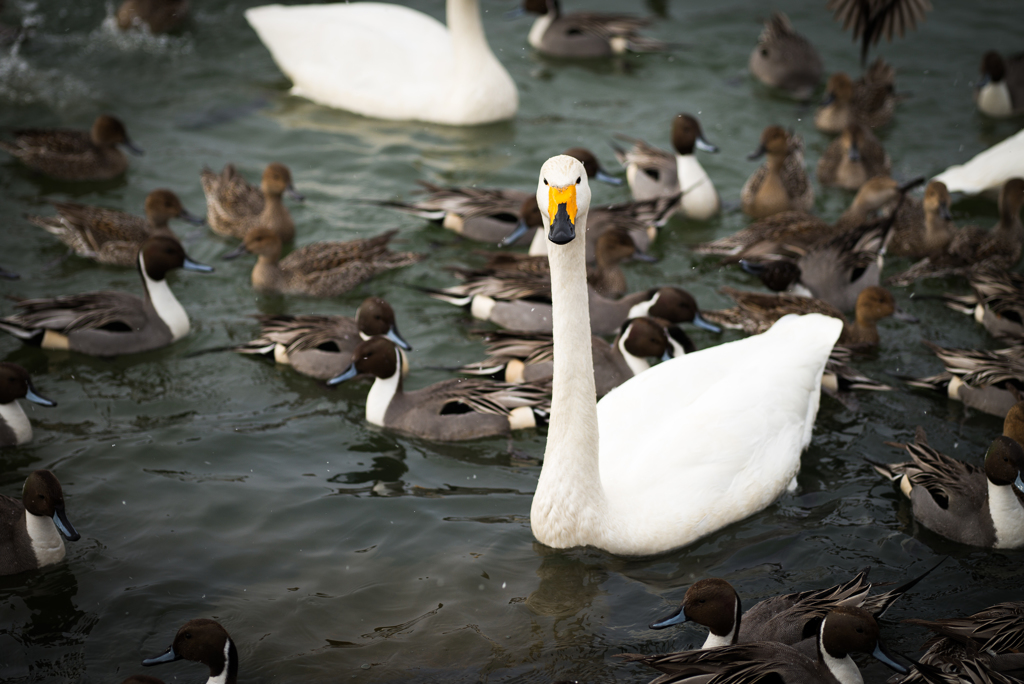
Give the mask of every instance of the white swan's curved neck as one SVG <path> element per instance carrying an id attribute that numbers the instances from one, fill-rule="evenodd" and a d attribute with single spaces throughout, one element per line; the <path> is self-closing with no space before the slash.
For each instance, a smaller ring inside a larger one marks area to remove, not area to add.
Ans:
<path id="1" fill-rule="evenodd" d="M 531 525 L 536 538 L 543 543 L 558 548 L 567 548 L 597 541 L 593 536 L 600 531 L 606 507 L 599 469 L 599 443 L 585 259 L 586 217 L 584 213 L 578 218 L 575 239 L 563 246 L 549 245 L 548 256 L 550 262 L 552 294 L 553 343 L 554 347 L 552 409 L 544 462 L 531 510 Z"/>
<path id="2" fill-rule="evenodd" d="M 446 7 L 446 20 L 451 38 L 457 64 L 464 60 L 470 60 L 472 55 L 476 55 L 480 53 L 492 54 L 484 32 L 479 7 L 478 0 L 447 0 Z"/>

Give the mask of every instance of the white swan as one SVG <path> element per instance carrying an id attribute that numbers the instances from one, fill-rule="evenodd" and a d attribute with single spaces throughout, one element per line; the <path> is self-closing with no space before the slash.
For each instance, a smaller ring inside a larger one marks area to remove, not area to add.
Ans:
<path id="1" fill-rule="evenodd" d="M 1011 178 L 1024 176 L 1024 129 L 1016 134 L 980 153 L 964 164 L 951 166 L 933 179 L 943 182 L 950 192 L 961 192 L 972 195 L 988 191 L 998 192 L 1005 182 Z"/>
<path id="2" fill-rule="evenodd" d="M 518 94 L 512 78 L 490 50 L 482 24 L 477 0 L 447 0 L 447 28 L 435 19 L 420 12 L 397 5 L 370 2 L 291 6 L 269 5 L 248 9 L 244 14 L 281 69 L 294 83 L 293 93 L 323 104 L 371 117 L 396 120 L 415 120 L 452 125 L 476 125 L 512 118 L 518 109 Z"/>
<path id="3" fill-rule="evenodd" d="M 590 545 L 621 555 L 649 555 L 680 547 L 769 506 L 795 479 L 802 449 L 809 443 L 820 397 L 819 386 L 825 364 L 843 326 L 837 319 L 816 315 L 785 317 L 766 333 L 670 360 L 632 379 L 595 403 L 585 265 L 585 233 L 591 193 L 582 164 L 569 156 L 550 158 L 542 167 L 537 196 L 548 238 L 553 300 L 554 344 L 554 381 L 551 419 L 544 462 L 531 509 L 531 526 L 538 541 L 556 548 Z"/>

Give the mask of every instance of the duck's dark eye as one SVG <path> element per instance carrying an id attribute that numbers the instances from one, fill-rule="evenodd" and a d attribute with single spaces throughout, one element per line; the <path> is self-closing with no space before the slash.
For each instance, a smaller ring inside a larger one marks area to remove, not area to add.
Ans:
<path id="1" fill-rule="evenodd" d="M 581 181 L 581 177 L 578 177 L 576 181 L 577 186 Z"/>
<path id="2" fill-rule="evenodd" d="M 545 186 L 548 186 L 548 181 L 545 179 L 543 179 L 543 182 Z"/>
<path id="3" fill-rule="evenodd" d="M 863 634 L 864 633 L 864 629 L 859 627 L 856 629 L 857 633 Z"/>
<path id="4" fill-rule="evenodd" d="M 186 639 L 191 639 L 192 637 L 191 633 L 185 633 L 185 635 L 184 635 Z"/>
<path id="5" fill-rule="evenodd" d="M 768 57 L 769 52 L 768 51 L 767 49 L 762 48 L 761 53 L 763 57 Z"/>

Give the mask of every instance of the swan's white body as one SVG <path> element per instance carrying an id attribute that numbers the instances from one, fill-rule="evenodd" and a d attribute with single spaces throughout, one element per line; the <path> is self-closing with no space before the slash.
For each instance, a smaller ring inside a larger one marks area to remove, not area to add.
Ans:
<path id="1" fill-rule="evenodd" d="M 991 190 L 997 192 L 1009 178 L 1024 176 L 1024 129 L 1016 134 L 980 153 L 964 164 L 951 166 L 933 179 L 944 182 L 950 192 L 961 192 L 972 195 Z"/>
<path id="2" fill-rule="evenodd" d="M 562 155 L 545 163 L 538 192 L 545 233 L 549 231 L 548 185 L 560 188 L 583 176 L 577 188 L 577 235 L 564 246 L 550 245 L 554 335 L 554 379 L 551 417 L 544 462 L 531 510 L 531 526 L 538 541 L 557 548 L 591 545 L 620 555 L 651 555 L 682 546 L 766 507 L 785 491 L 798 472 L 801 451 L 809 443 L 819 403 L 821 377 L 830 352 L 843 327 L 839 320 L 819 315 L 785 317 L 765 334 L 678 357 L 632 378 L 596 404 L 593 375 L 585 271 L 585 229 L 590 193 L 581 164 Z"/>
<path id="3" fill-rule="evenodd" d="M 292 6 L 270 5 L 248 9 L 244 14 L 283 72 L 294 82 L 293 93 L 314 101 L 371 117 L 398 120 L 414 120 L 453 125 L 475 125 L 513 118 L 518 107 L 518 92 L 509 74 L 492 53 L 484 33 L 477 0 L 447 0 L 447 26 L 420 12 L 394 4 L 368 2 Z"/>

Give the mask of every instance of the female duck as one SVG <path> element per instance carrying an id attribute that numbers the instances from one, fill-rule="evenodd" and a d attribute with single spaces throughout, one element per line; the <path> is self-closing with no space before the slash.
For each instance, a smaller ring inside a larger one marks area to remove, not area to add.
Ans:
<path id="1" fill-rule="evenodd" d="M 65 547 L 61 535 L 72 541 L 77 541 L 80 536 L 67 518 L 62 488 L 56 477 L 48 470 L 37 470 L 30 474 L 24 484 L 21 501 L 0 494 L 0 576 L 16 574 L 59 562 L 65 557 Z"/>
<path id="2" fill-rule="evenodd" d="M 305 295 L 324 298 L 338 296 L 380 273 L 416 263 L 425 257 L 419 254 L 390 252 L 388 242 L 399 231 L 393 230 L 371 238 L 342 242 L 316 242 L 298 249 L 281 260 L 282 242 L 277 233 L 267 227 L 256 227 L 249 231 L 241 245 L 222 258 L 230 259 L 247 252 L 257 255 L 258 259 L 251 276 L 254 289 L 263 292 Z"/>
<path id="3" fill-rule="evenodd" d="M 945 250 L 928 256 L 901 273 L 891 277 L 888 282 L 900 285 L 906 285 L 920 278 L 957 276 L 970 277 L 973 273 L 987 269 L 1012 270 L 1019 261 L 1024 245 L 1024 224 L 1021 220 L 1021 211 L 1024 206 L 1024 178 L 1012 178 L 1003 185 L 999 200 L 1000 220 L 989 232 L 976 226 L 962 228 L 954 233 Z"/>
<path id="4" fill-rule="evenodd" d="M 371 117 L 396 120 L 414 120 L 451 125 L 476 125 L 513 118 L 518 108 L 518 94 L 512 78 L 492 53 L 483 30 L 478 0 L 446 0 L 447 27 L 423 13 L 397 5 L 377 3 L 347 3 L 293 6 L 270 5 L 248 9 L 244 14 L 283 72 L 294 82 L 292 93 L 325 105 Z"/>
<path id="5" fill-rule="evenodd" d="M 643 200 L 659 197 L 670 197 L 682 192 L 680 210 L 686 217 L 696 220 L 707 220 L 719 212 L 720 206 L 719 196 L 712 182 L 694 154 L 695 149 L 713 153 L 719 150 L 705 139 L 699 121 L 689 114 L 680 114 L 673 121 L 671 135 L 675 155 L 649 145 L 641 140 L 629 138 L 624 139 L 633 142 L 633 147 L 627 151 L 616 149 L 616 156 L 626 168 L 627 178 L 634 200 Z"/>
<path id="6" fill-rule="evenodd" d="M 849 322 L 838 309 L 821 300 L 790 294 L 773 294 L 740 291 L 729 287 L 723 287 L 721 291 L 735 300 L 738 306 L 730 309 L 702 312 L 706 320 L 726 328 L 741 329 L 748 334 L 761 334 L 769 329 L 784 315 L 818 313 L 843 321 L 843 331 L 836 344 L 852 349 L 865 350 L 877 347 L 880 343 L 877 321 L 895 314 L 905 315 L 897 308 L 892 294 L 883 288 L 875 286 L 860 291 L 855 308 L 856 316 L 853 323 Z"/>
<path id="7" fill-rule="evenodd" d="M 904 447 L 913 461 L 896 464 L 871 463 L 880 474 L 899 484 L 901 490 L 911 501 L 914 518 L 924 526 L 945 537 L 964 544 L 993 548 L 1018 548 L 1024 545 L 1024 449 L 1014 440 L 1005 436 L 996 437 L 986 453 L 983 470 L 945 455 L 928 446 L 919 431 L 918 440 Z"/>
<path id="8" fill-rule="evenodd" d="M 19 159 L 31 168 L 58 180 L 71 181 L 100 181 L 113 179 L 124 173 L 128 165 L 127 159 L 117 146 L 123 146 L 135 154 L 141 155 L 142 151 L 130 141 L 123 123 L 112 115 L 101 115 L 95 121 L 90 131 L 58 129 L 27 129 L 16 131 L 14 143 L 0 141 L 0 148 Z"/>
<path id="9" fill-rule="evenodd" d="M 597 396 L 601 397 L 630 378 L 651 368 L 647 358 L 655 358 L 663 361 L 695 350 L 693 343 L 681 329 L 654 318 L 642 317 L 629 320 L 623 327 L 622 331 L 611 344 L 597 336 L 592 336 L 592 348 Z M 528 333 L 520 331 L 491 331 L 483 333 L 488 345 L 488 358 L 482 362 L 463 366 L 459 372 L 474 375 L 484 375 L 512 383 L 550 381 L 553 368 L 551 335 L 544 333 Z"/>
<path id="10" fill-rule="evenodd" d="M 818 405 L 820 377 L 842 326 L 839 321 L 824 316 L 786 317 L 765 334 L 675 358 L 631 379 L 596 403 L 585 265 L 585 238 L 591 191 L 581 164 L 568 156 L 550 158 L 541 169 L 537 197 L 549 236 L 554 330 L 554 375 L 552 414 L 544 462 L 531 510 L 531 526 L 538 541 L 560 549 L 588 544 L 619 555 L 651 555 L 682 546 L 756 512 L 773 502 L 791 483 L 799 469 L 799 454 L 809 442 Z M 701 479 L 700 496 L 678 496 L 697 476 Z M 753 415 L 764 421 L 734 429 L 739 416 Z M 677 445 L 687 443 L 687 454 L 681 455 Z"/>
<path id="11" fill-rule="evenodd" d="M 848 190 L 858 190 L 868 179 L 878 176 L 890 176 L 891 162 L 878 138 L 867 128 L 859 124 L 855 123 L 847 126 L 839 137 L 832 142 L 819 160 L 817 167 L 817 179 L 822 185 L 839 187 Z"/>
<path id="12" fill-rule="evenodd" d="M 828 81 L 826 96 L 815 116 L 815 125 L 820 131 L 831 134 L 837 134 L 852 123 L 859 123 L 869 128 L 880 127 L 889 122 L 893 115 L 897 100 L 895 92 L 895 69 L 878 57 L 863 77 L 854 82 L 843 72 L 834 73 Z"/>
<path id="13" fill-rule="evenodd" d="M 823 75 L 823 65 L 819 53 L 809 41 L 795 30 L 787 16 L 780 12 L 775 12 L 767 22 L 749 59 L 748 68 L 757 79 L 769 86 L 786 91 L 799 100 L 808 100 L 818 87 Z"/>
<path id="14" fill-rule="evenodd" d="M 292 366 L 299 373 L 322 380 L 327 380 L 344 372 L 352 364 L 354 348 L 362 341 L 381 334 L 407 352 L 413 349 L 399 334 L 395 321 L 395 314 L 389 303 L 378 297 L 368 297 L 359 307 L 354 318 L 340 316 L 292 315 L 258 316 L 262 329 L 259 337 L 233 350 L 240 353 L 264 355 L 279 363 Z"/>
<path id="15" fill-rule="evenodd" d="M 178 631 L 170 647 L 162 655 L 144 660 L 141 665 L 151 666 L 183 659 L 201 663 L 209 668 L 208 684 L 236 684 L 239 664 L 237 648 L 225 629 L 217 621 L 199 618 L 191 620 L 183 625 Z"/>
<path id="16" fill-rule="evenodd" d="M 295 232 L 294 223 L 281 197 L 285 192 L 294 200 L 301 201 L 305 198 L 295 190 L 290 171 L 284 164 L 275 162 L 268 165 L 263 174 L 259 189 L 251 185 L 235 170 L 233 165 L 227 164 L 219 176 L 207 167 L 203 168 L 201 176 L 202 185 L 207 202 L 207 216 L 211 229 L 219 235 L 243 239 L 249 230 L 257 226 L 263 226 L 276 232 L 283 243 L 292 242 Z"/>
<path id="17" fill-rule="evenodd" d="M 642 36 L 637 32 L 649 24 L 647 19 L 630 15 L 591 13 L 593 12 L 562 14 L 559 0 L 524 0 L 523 7 L 525 11 L 541 15 L 535 21 L 529 33 L 528 42 L 536 50 L 550 56 L 568 58 L 593 58 L 606 57 L 627 52 L 654 52 L 666 49 L 666 43 Z"/>
<path id="18" fill-rule="evenodd" d="M 441 382 L 416 391 L 403 392 L 402 361 L 400 352 L 390 340 L 378 336 L 360 343 L 353 352 L 353 362 L 345 372 L 328 381 L 328 385 L 336 385 L 364 373 L 373 374 L 376 378 L 367 397 L 365 413 L 367 421 L 372 424 L 397 430 L 422 438 L 438 441 L 461 441 L 505 434 L 512 430 L 536 427 L 535 409 L 546 413 L 548 406 L 546 387 L 540 385 L 499 383 L 482 379 L 454 379 Z"/>
<path id="19" fill-rule="evenodd" d="M 170 219 L 181 219 L 197 225 L 204 223 L 203 219 L 188 212 L 182 205 L 178 197 L 171 190 L 160 189 L 150 192 L 145 201 L 145 218 L 115 210 L 69 202 L 52 202 L 59 213 L 55 216 L 25 216 L 29 221 L 56 236 L 76 254 L 102 264 L 126 267 L 135 265 L 139 250 L 151 234 L 174 235 L 169 226 Z"/>
<path id="20" fill-rule="evenodd" d="M 165 277 L 170 271 L 179 268 L 200 272 L 213 272 L 212 268 L 190 260 L 177 240 L 170 236 L 154 235 L 148 239 L 139 252 L 138 263 L 145 291 L 144 299 L 124 292 L 105 291 L 62 296 L 50 299 L 33 299 L 20 301 L 15 305 L 21 312 L 0 320 L 0 328 L 27 343 L 45 349 L 71 350 L 95 356 L 107 357 L 153 350 L 172 344 L 188 334 L 190 326 L 187 314 L 170 289 Z"/>
<path id="21" fill-rule="evenodd" d="M 791 136 L 781 126 L 768 126 L 762 133 L 760 146 L 747 158 L 753 160 L 767 154 L 767 162 L 749 177 L 741 191 L 741 205 L 744 212 L 756 219 L 791 210 L 809 212 L 813 205 L 814 191 L 803 168 L 802 142 L 798 136 Z"/>
<path id="22" fill-rule="evenodd" d="M 886 254 L 920 259 L 932 255 L 940 254 L 946 250 L 953 237 L 955 229 L 950 211 L 951 199 L 949 191 L 941 181 L 932 180 L 927 186 L 923 200 L 918 207 L 913 207 L 904 217 L 898 214 L 886 243 Z M 909 197 L 905 206 L 910 204 Z"/>
<path id="23" fill-rule="evenodd" d="M 31 441 L 33 435 L 31 423 L 17 400 L 23 398 L 40 406 L 55 407 L 56 403 L 38 394 L 27 371 L 19 365 L 9 362 L 0 362 L 0 448 L 20 445 Z"/>

